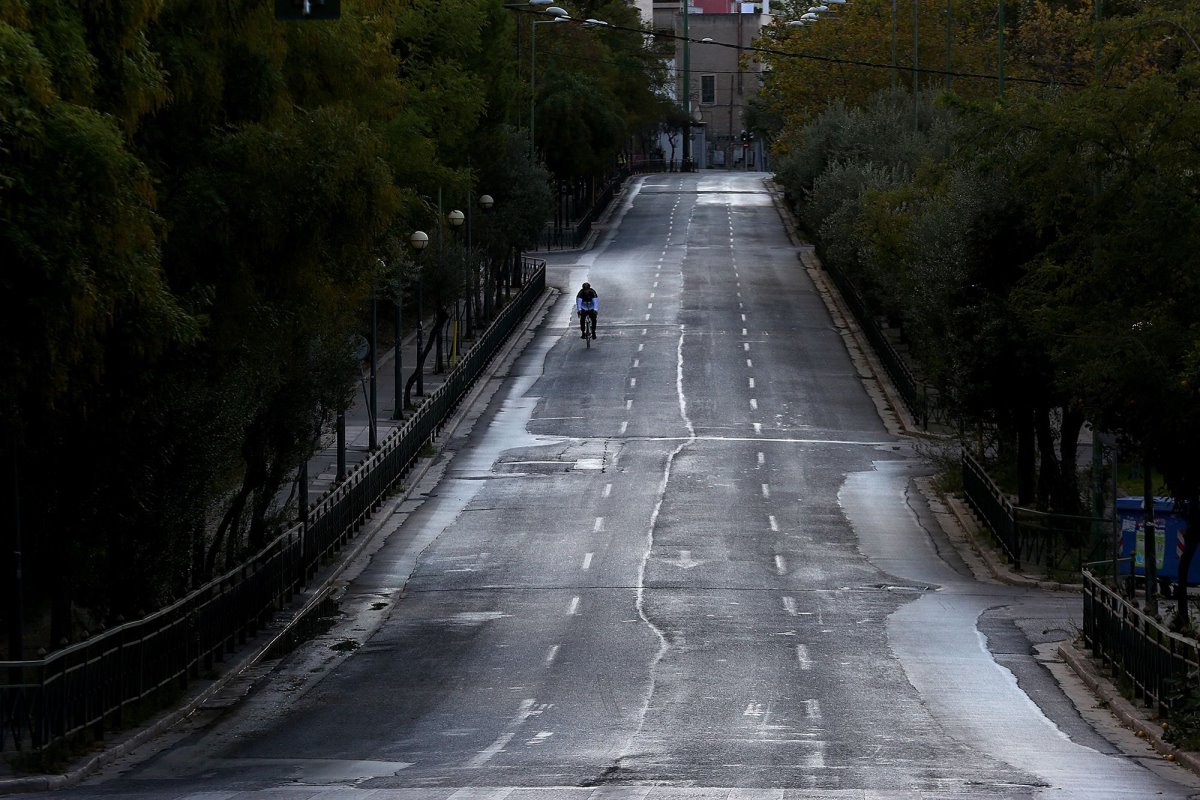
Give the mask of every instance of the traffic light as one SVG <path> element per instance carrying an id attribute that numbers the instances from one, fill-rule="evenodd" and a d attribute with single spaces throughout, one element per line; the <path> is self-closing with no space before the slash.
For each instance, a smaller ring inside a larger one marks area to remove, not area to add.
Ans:
<path id="1" fill-rule="evenodd" d="M 334 20 L 340 18 L 340 6 L 341 0 L 275 0 L 275 18 L 279 20 Z"/>

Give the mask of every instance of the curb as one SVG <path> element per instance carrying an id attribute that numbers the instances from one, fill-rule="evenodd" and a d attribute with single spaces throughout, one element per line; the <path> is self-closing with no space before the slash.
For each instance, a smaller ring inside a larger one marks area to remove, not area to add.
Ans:
<path id="1" fill-rule="evenodd" d="M 183 706 L 170 711 L 147 727 L 89 757 L 80 765 L 64 773 L 4 779 L 0 779 L 0 795 L 60 790 L 75 785 L 98 770 L 127 755 L 164 733 L 194 713 L 245 671 L 259 662 L 265 653 L 326 597 L 337 589 L 335 585 L 344 571 L 374 541 L 386 522 L 386 516 L 375 512 L 348 548 L 338 553 L 338 562 L 320 582 L 301 593 L 302 601 L 277 630 L 187 701 Z M 548 286 L 539 298 L 518 324 L 446 424 L 437 438 L 451 438 L 482 394 L 526 334 L 535 326 L 534 321 L 545 314 L 561 292 Z M 388 501 L 393 504 L 405 501 L 438 458 L 421 458 L 406 481 L 408 488 Z"/>
<path id="2" fill-rule="evenodd" d="M 1097 670 L 1093 660 L 1070 643 L 1064 641 L 1059 644 L 1059 655 L 1118 720 L 1125 727 L 1135 732 L 1143 733 L 1145 739 L 1156 752 L 1200 775 L 1200 754 L 1178 748 L 1165 740 L 1161 724 L 1145 716 L 1150 709 L 1139 709 L 1117 691 L 1110 680 Z"/>

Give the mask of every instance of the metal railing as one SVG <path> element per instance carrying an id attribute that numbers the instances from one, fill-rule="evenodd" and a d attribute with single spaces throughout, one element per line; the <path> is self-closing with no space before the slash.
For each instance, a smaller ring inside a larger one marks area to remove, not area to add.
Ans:
<path id="1" fill-rule="evenodd" d="M 1047 512 L 1016 506 L 990 478 L 983 467 L 964 450 L 961 457 L 964 495 L 968 503 L 980 517 L 1016 569 L 1032 564 L 1047 571 L 1080 572 L 1085 564 L 1103 558 L 1110 545 L 1104 534 L 1111 529 L 1111 521 L 1096 518 Z"/>
<path id="2" fill-rule="evenodd" d="M 823 268 L 830 276 L 867 338 L 909 412 L 923 429 L 928 429 L 930 403 L 928 386 L 922 381 L 918 381 L 909 366 L 873 318 L 857 288 L 839 269 L 828 263 L 822 263 Z"/>
<path id="3" fill-rule="evenodd" d="M 0 663 L 0 751 L 42 749 L 85 732 L 97 737 L 126 723 L 131 711 L 161 692 L 185 688 L 190 680 L 205 674 L 230 651 L 250 637 L 316 573 L 323 560 L 339 550 L 378 507 L 389 490 L 412 467 L 425 445 L 435 437 L 514 329 L 545 289 L 545 262 L 524 259 L 522 286 L 407 423 L 383 440 L 379 449 L 315 506 L 306 521 L 283 532 L 249 560 L 164 609 L 55 652 L 40 660 Z"/>
<path id="4" fill-rule="evenodd" d="M 1170 712 L 1172 688 L 1192 679 L 1200 672 L 1200 650 L 1196 641 L 1170 631 L 1160 623 L 1145 614 L 1085 569 L 1083 573 L 1084 620 L 1083 636 L 1093 655 L 1108 665 L 1117 677 L 1127 684 L 1135 698 L 1165 714 Z"/>

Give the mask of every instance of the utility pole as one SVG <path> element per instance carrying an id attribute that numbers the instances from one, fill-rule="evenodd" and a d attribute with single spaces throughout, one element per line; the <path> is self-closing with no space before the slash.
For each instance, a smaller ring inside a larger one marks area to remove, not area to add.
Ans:
<path id="1" fill-rule="evenodd" d="M 691 133 L 692 123 L 692 116 L 690 100 L 690 44 L 688 22 L 690 0 L 681 0 L 682 6 L 683 62 L 683 82 L 682 86 L 683 104 L 686 119 L 685 124 L 683 143 L 683 171 L 691 171 L 692 151 Z"/>

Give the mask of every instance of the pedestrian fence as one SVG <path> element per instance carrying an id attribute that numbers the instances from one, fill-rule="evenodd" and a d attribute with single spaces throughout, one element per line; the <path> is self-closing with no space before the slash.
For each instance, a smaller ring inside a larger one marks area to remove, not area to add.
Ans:
<path id="1" fill-rule="evenodd" d="M 1083 571 L 1084 603 L 1083 635 L 1092 655 L 1110 668 L 1118 683 L 1131 692 L 1133 698 L 1169 717 L 1174 693 L 1187 684 L 1194 687 L 1200 672 L 1200 646 L 1197 641 L 1173 632 L 1141 610 L 1095 575 L 1090 566 Z"/>
<path id="2" fill-rule="evenodd" d="M 253 635 L 315 575 L 323 562 L 349 542 L 442 427 L 545 289 L 545 261 L 524 258 L 522 287 L 409 420 L 383 440 L 377 450 L 314 506 L 306 519 L 286 530 L 242 564 L 151 615 L 119 625 L 37 660 L 0 663 L 0 752 L 38 751 L 87 733 L 98 739 L 172 693 L 184 690 L 190 681 L 210 673 L 215 663 Z"/>
<path id="3" fill-rule="evenodd" d="M 961 456 L 964 495 L 967 502 L 991 531 L 998 544 L 1015 568 L 1034 567 L 1049 573 L 1077 573 L 1088 563 L 1105 558 L 1111 549 L 1112 522 L 1106 519 L 1045 512 L 1014 505 L 975 459 L 964 451 Z"/>

